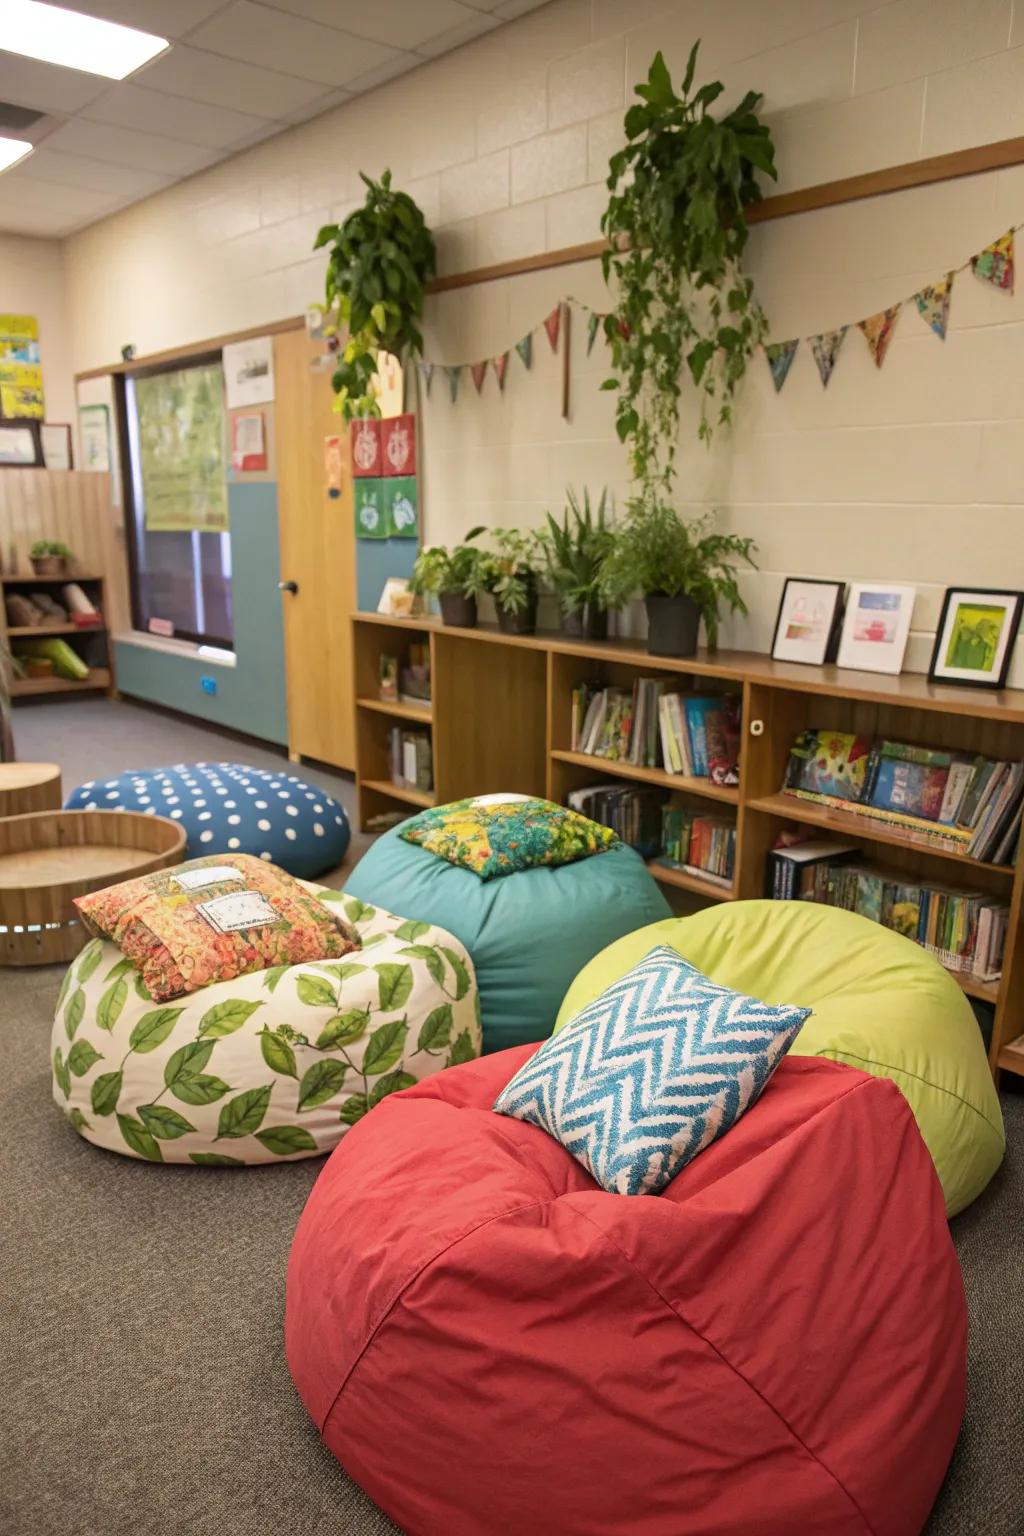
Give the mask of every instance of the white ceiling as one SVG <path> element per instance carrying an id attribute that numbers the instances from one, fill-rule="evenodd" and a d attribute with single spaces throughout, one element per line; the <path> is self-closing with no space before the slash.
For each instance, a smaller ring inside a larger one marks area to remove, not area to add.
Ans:
<path id="1" fill-rule="evenodd" d="M 0 179 L 0 230 L 39 236 L 61 237 L 413 68 L 543 4 L 546 0 L 62 0 L 68 8 L 136 27 L 170 39 L 172 47 L 122 83 L 3 51 L 3 4 L 0 0 L 0 101 L 46 113 L 31 129 L 0 128 L 0 134 L 26 138 L 40 147 Z"/>

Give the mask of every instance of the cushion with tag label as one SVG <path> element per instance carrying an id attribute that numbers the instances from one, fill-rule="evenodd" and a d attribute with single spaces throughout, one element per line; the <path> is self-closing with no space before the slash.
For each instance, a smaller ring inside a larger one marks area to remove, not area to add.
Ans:
<path id="1" fill-rule="evenodd" d="M 97 936 L 111 939 L 137 968 L 152 999 L 162 1002 L 270 966 L 339 958 L 358 947 L 358 938 L 339 913 L 324 906 L 287 873 L 263 861 L 242 854 L 201 858 L 75 899 L 86 929 Z"/>

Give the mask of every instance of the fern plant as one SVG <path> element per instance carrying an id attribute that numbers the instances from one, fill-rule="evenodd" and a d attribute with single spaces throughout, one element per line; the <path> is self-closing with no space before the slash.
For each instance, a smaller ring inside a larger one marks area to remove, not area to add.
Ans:
<path id="1" fill-rule="evenodd" d="M 379 415 L 379 406 L 371 387 L 380 351 L 391 353 L 403 363 L 422 352 L 421 322 L 425 285 L 437 269 L 433 237 L 418 206 L 408 194 L 392 189 L 390 170 L 385 170 L 379 182 L 359 173 L 367 189 L 366 201 L 340 225 L 325 225 L 319 231 L 313 249 L 331 246 L 325 285 L 327 310 L 336 309 L 340 325 L 349 332 L 331 380 L 343 419 Z"/>
<path id="2" fill-rule="evenodd" d="M 678 95 L 660 51 L 625 116 L 626 147 L 610 159 L 608 185 L 611 195 L 601 226 L 610 243 L 602 258 L 606 282 L 614 279 L 616 309 L 605 318 L 605 330 L 617 374 L 602 386 L 619 392 L 616 421 L 619 438 L 630 443 L 632 473 L 646 494 L 672 492 L 683 380 L 687 372 L 701 395 L 700 437 L 710 439 L 715 424 L 730 421 L 733 395 L 754 350 L 767 333 L 766 318 L 739 263 L 748 238 L 745 209 L 762 197 L 755 173 L 776 177 L 771 136 L 756 114 L 763 97 L 753 91 L 719 120 L 708 110 L 725 88 L 719 80 L 692 90 L 700 41 L 692 48 Z"/>

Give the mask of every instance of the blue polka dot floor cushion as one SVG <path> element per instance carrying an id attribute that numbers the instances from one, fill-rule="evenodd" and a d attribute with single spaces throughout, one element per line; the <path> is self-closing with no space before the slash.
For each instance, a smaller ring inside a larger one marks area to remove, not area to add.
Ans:
<path id="1" fill-rule="evenodd" d="M 562 866 L 533 868 L 486 880 L 400 838 L 400 826 L 377 839 L 345 882 L 348 895 L 447 929 L 467 948 L 473 960 L 481 1002 L 484 1054 L 545 1038 L 552 1032 L 562 999 L 580 969 L 607 944 L 649 922 L 671 916 L 667 901 L 638 854 L 624 844 Z"/>
<path id="2" fill-rule="evenodd" d="M 185 764 L 124 772 L 116 778 L 88 781 L 70 793 L 65 809 L 127 810 L 168 817 L 181 823 L 187 832 L 187 857 L 220 852 L 241 852 L 271 861 L 296 877 L 312 879 L 336 867 L 342 860 L 351 838 L 345 808 L 321 790 L 295 775 L 254 768 L 243 764 L 222 762 Z"/>

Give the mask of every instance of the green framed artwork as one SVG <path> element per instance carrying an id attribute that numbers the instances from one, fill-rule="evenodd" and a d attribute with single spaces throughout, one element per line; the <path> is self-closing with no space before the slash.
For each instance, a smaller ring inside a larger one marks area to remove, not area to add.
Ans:
<path id="1" fill-rule="evenodd" d="M 374 477 L 355 477 L 353 481 L 354 495 L 355 529 L 357 539 L 385 539 L 388 535 L 388 529 L 384 489 L 386 482 Z"/>
<path id="2" fill-rule="evenodd" d="M 992 688 L 1005 686 L 1019 629 L 1024 593 L 997 589 L 951 588 L 946 591 L 929 672 L 929 680 Z"/>
<path id="3" fill-rule="evenodd" d="M 385 519 L 389 537 L 417 538 L 418 527 L 417 484 L 415 476 L 386 477 L 381 483 L 384 489 L 385 507 Z"/>

